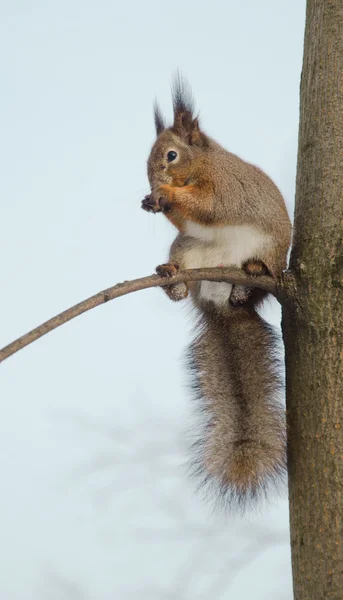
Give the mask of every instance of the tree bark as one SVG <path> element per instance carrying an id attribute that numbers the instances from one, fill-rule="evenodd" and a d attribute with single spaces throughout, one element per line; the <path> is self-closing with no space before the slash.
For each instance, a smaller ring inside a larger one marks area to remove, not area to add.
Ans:
<path id="1" fill-rule="evenodd" d="M 289 270 L 284 280 L 292 293 L 283 305 L 283 331 L 285 344 L 289 451 L 289 482 L 292 561 L 295 600 L 343 600 L 343 594 L 343 127 L 343 0 L 307 0 L 307 7 L 303 67 L 300 95 L 300 118 L 294 238 Z"/>

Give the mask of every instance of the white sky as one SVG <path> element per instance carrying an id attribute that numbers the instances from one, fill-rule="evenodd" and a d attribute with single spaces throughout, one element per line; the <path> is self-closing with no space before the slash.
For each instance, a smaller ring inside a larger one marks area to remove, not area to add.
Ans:
<path id="1" fill-rule="evenodd" d="M 0 5 L 0 123 L 1 195 L 0 246 L 1 266 L 0 347 L 77 301 L 121 280 L 150 274 L 165 257 L 174 232 L 163 216 L 146 215 L 139 204 L 147 190 L 146 160 L 153 139 L 152 102 L 157 95 L 167 116 L 171 117 L 170 82 L 173 71 L 179 66 L 192 85 L 205 130 L 227 148 L 262 167 L 281 188 L 292 214 L 298 121 L 298 92 L 301 67 L 305 0 L 265 0 L 162 1 L 1 0 Z M 48 599 L 204 599 L 267 600 L 291 600 L 291 589 L 286 500 L 280 501 L 261 513 L 239 520 L 212 513 L 196 494 L 183 466 L 187 455 L 186 432 L 192 424 L 182 354 L 190 338 L 191 320 L 188 310 L 169 302 L 160 290 L 150 290 L 119 299 L 87 314 L 43 338 L 1 365 L 0 465 L 2 480 L 0 500 L 1 559 L 0 564 L 0 597 L 7 600 Z M 273 306 L 267 314 L 277 324 L 280 312 Z"/>

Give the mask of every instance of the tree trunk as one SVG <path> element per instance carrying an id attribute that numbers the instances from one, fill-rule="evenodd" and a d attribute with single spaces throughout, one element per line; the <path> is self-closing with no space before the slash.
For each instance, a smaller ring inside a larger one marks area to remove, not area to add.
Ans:
<path id="1" fill-rule="evenodd" d="M 289 449 L 289 486 L 292 559 L 295 600 L 343 600 L 343 594 L 343 0 L 308 0 L 300 97 L 300 119 L 294 238 L 289 271 L 284 280 L 291 292 L 283 307 L 283 332 L 285 344 Z"/>

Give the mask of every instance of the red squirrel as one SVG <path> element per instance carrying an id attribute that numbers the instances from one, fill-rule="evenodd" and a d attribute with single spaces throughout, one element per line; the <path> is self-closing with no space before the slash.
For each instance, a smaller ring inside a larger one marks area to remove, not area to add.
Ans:
<path id="1" fill-rule="evenodd" d="M 225 283 L 204 281 L 165 285 L 164 290 L 172 300 L 178 301 L 190 296 L 199 318 L 198 333 L 189 350 L 190 365 L 203 422 L 195 448 L 194 462 L 197 473 L 231 505 L 245 508 L 250 501 L 264 494 L 270 485 L 283 478 L 286 468 L 286 440 L 285 417 L 280 398 L 282 385 L 277 354 L 277 336 L 256 310 L 267 294 L 263 291 Z M 276 186 L 262 170 L 227 151 L 204 133 L 194 112 L 194 102 L 187 86 L 178 75 L 173 85 L 174 124 L 166 126 L 159 107 L 155 104 L 154 113 L 157 138 L 148 159 L 148 176 L 152 192 L 142 200 L 142 208 L 150 213 L 162 212 L 179 231 L 170 249 L 168 264 L 157 266 L 157 273 L 167 278 L 181 269 L 234 265 L 255 276 L 266 274 L 278 279 L 286 265 L 291 236 L 291 224 L 282 195 Z"/>

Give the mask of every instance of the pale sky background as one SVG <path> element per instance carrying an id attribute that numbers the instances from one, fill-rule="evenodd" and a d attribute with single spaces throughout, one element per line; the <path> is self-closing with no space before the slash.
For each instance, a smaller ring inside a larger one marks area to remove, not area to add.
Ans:
<path id="1" fill-rule="evenodd" d="M 305 12 L 305 0 L 262 0 L 162 1 L 0 0 L 1 91 L 0 96 L 1 217 L 0 224 L 1 287 L 0 306 L 0 347 L 65 308 L 121 280 L 147 275 L 165 258 L 174 232 L 162 215 L 152 216 L 140 210 L 140 201 L 147 191 L 146 161 L 154 135 L 151 104 L 157 95 L 166 114 L 171 118 L 170 82 L 173 71 L 179 66 L 192 85 L 205 130 L 227 148 L 263 168 L 281 188 L 292 215 L 298 124 L 298 100 Z M 0 597 L 5 600 L 139 600 L 275 600 L 292 600 L 287 500 L 273 500 L 267 508 L 239 519 L 216 513 L 197 494 L 186 473 L 187 434 L 192 422 L 183 356 L 193 324 L 188 309 L 171 303 L 158 289 L 123 297 L 82 316 L 28 347 L 1 365 L 0 465 L 1 470 L 0 519 L 1 542 Z M 267 315 L 272 322 L 279 323 L 279 308 L 270 304 Z"/>

